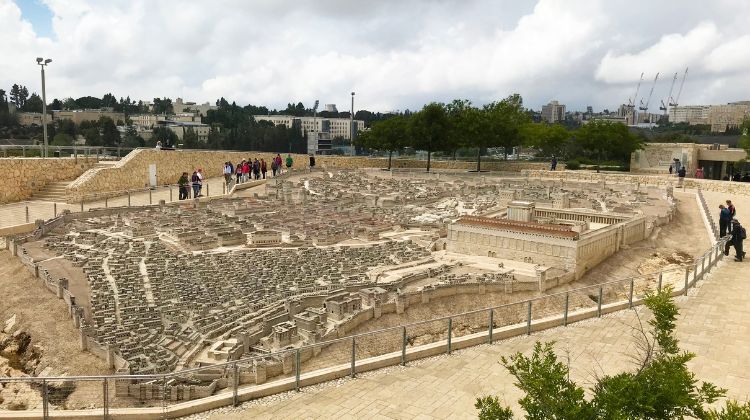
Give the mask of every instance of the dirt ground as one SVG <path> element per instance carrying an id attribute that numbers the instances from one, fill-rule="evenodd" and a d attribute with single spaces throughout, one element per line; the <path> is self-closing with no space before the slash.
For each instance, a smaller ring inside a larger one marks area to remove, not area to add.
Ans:
<path id="1" fill-rule="evenodd" d="M 56 375 L 64 374 L 71 375 L 98 375 L 110 372 L 104 361 L 89 353 L 80 351 L 79 342 L 79 333 L 74 327 L 64 302 L 60 300 L 26 269 L 21 262 L 6 250 L 1 250 L 0 255 L 0 281 L 2 281 L 2 299 L 0 299 L 0 320 L 5 320 L 15 314 L 19 325 L 31 335 L 32 343 L 43 347 L 42 361 L 39 366 L 40 371 L 49 366 Z"/>

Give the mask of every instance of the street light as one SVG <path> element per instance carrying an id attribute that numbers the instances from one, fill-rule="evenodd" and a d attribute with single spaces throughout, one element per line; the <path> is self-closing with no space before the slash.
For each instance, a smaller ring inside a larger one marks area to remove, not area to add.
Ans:
<path id="1" fill-rule="evenodd" d="M 350 124 L 350 147 L 352 156 L 355 155 L 353 143 L 355 130 L 354 127 L 353 119 L 354 115 L 354 100 L 355 92 L 351 92 L 351 103 Z"/>
<path id="2" fill-rule="evenodd" d="M 50 59 L 45 59 L 41 57 L 36 58 L 37 63 L 41 68 L 42 91 L 43 109 L 43 113 L 42 118 L 43 126 L 44 148 L 42 154 L 44 158 L 48 157 L 48 144 L 47 123 L 46 100 L 45 77 L 45 66 L 46 66 L 53 61 Z"/>

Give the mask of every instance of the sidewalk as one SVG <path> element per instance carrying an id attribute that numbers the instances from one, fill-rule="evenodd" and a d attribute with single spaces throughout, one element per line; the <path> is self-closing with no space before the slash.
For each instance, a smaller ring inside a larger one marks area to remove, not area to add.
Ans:
<path id="1" fill-rule="evenodd" d="M 513 384 L 514 380 L 499 363 L 500 357 L 520 351 L 528 354 L 536 341 L 555 341 L 558 354 L 562 359 L 569 357 L 572 378 L 587 389 L 594 381 L 595 375 L 610 374 L 634 367 L 631 357 L 635 350 L 634 328 L 638 322 L 635 311 L 626 310 L 611 315 L 489 345 L 483 345 L 456 352 L 450 356 L 441 356 L 414 362 L 405 367 L 395 367 L 363 374 L 357 378 L 342 380 L 256 401 L 251 401 L 237 408 L 226 408 L 198 415 L 194 418 L 225 419 L 320 418 L 477 418 L 474 403 L 478 396 L 496 394 L 515 409 L 517 415 L 521 412 L 516 402 L 522 395 Z M 687 297 L 677 297 L 681 311 L 677 331 L 683 349 L 695 352 L 697 356 L 690 365 L 699 378 L 729 389 L 728 397 L 745 401 L 750 393 L 750 356 L 745 345 L 750 339 L 750 306 L 744 301 L 750 294 L 750 283 L 740 271 L 740 265 L 727 258 Z M 643 318 L 649 313 L 645 307 L 638 307 Z"/>

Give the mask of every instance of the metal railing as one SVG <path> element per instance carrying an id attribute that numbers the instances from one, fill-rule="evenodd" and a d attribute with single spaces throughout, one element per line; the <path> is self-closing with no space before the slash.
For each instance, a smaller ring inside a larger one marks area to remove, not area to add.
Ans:
<path id="1" fill-rule="evenodd" d="M 561 326 L 639 305 L 646 291 L 672 286 L 674 295 L 685 294 L 722 259 L 725 240 L 720 240 L 690 265 L 608 282 L 422 321 L 364 332 L 203 367 L 188 369 L 166 374 L 0 378 L 0 385 L 7 389 L 20 389 L 4 403 L 11 409 L 29 411 L 44 418 L 59 410 L 84 410 L 89 414 L 110 415 L 136 411 L 144 418 L 164 418 L 185 415 L 222 405 L 236 405 L 244 401 L 348 376 L 353 377 L 362 372 L 396 364 L 406 365 L 410 361 L 439 354 L 449 354 L 458 349 Z M 431 299 L 422 292 L 400 296 L 396 301 L 381 305 L 382 313 L 402 313 L 409 305 L 409 297 L 419 297 L 415 304 Z M 491 284 L 472 283 L 445 287 L 476 288 L 475 293 L 484 295 Z M 370 308 L 368 313 L 375 319 L 381 314 Z"/>
<path id="2" fill-rule="evenodd" d="M 49 153 L 49 158 L 70 157 L 77 159 L 79 158 L 98 159 L 120 159 L 136 148 L 74 145 L 68 146 L 55 146 L 51 145 L 48 147 Z M 0 145 L 0 157 L 38 157 L 42 158 L 43 145 Z"/>

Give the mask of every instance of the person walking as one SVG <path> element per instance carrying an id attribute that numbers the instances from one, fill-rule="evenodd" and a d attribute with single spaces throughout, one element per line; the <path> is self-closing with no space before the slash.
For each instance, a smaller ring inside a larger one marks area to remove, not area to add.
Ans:
<path id="1" fill-rule="evenodd" d="M 250 166 L 249 162 L 247 160 L 243 160 L 242 173 L 242 182 L 246 182 L 249 180 Z"/>
<path id="2" fill-rule="evenodd" d="M 279 153 L 277 155 L 275 158 L 275 159 L 277 166 L 278 174 L 281 175 L 283 171 L 282 170 L 282 159 Z"/>
<path id="3" fill-rule="evenodd" d="M 179 191 L 179 200 L 184 200 L 188 198 L 189 194 L 189 186 L 188 188 L 189 181 L 187 172 L 183 172 L 181 176 L 178 181 Z"/>
<path id="4" fill-rule="evenodd" d="M 686 175 L 686 170 L 684 166 L 681 166 L 679 170 L 678 171 L 678 188 L 683 188 L 684 183 L 684 179 Z"/>
<path id="5" fill-rule="evenodd" d="M 720 237 L 726 236 L 732 220 L 732 218 L 730 210 L 722 204 L 719 205 L 720 211 L 719 221 L 720 227 Z"/>
<path id="6" fill-rule="evenodd" d="M 729 255 L 729 249 L 733 246 L 735 250 L 735 261 L 741 262 L 744 259 L 745 253 L 743 249 L 743 242 L 746 238 L 746 231 L 744 227 L 740 223 L 736 218 L 732 222 L 732 231 L 730 240 L 726 242 L 724 252 L 725 255 Z"/>
<path id="7" fill-rule="evenodd" d="M 256 180 L 260 179 L 260 163 L 256 157 L 253 162 L 253 171 L 254 179 Z"/>
<path id="8" fill-rule="evenodd" d="M 309 157 L 309 162 L 310 170 L 312 170 L 315 166 L 315 158 L 314 154 L 310 154 Z"/>
<path id="9" fill-rule="evenodd" d="M 731 200 L 726 200 L 725 202 L 732 218 L 735 218 L 736 216 L 736 209 Z"/>
<path id="10" fill-rule="evenodd" d="M 288 154 L 287 158 L 286 156 L 286 167 L 288 171 L 291 171 L 291 168 L 293 164 L 293 159 L 291 156 L 291 154 Z"/>
<path id="11" fill-rule="evenodd" d="M 275 158 L 272 158 L 271 169 L 272 169 L 273 177 L 276 177 L 278 168 L 277 163 Z"/>
<path id="12" fill-rule="evenodd" d="M 552 156 L 551 165 L 551 171 L 555 171 L 556 169 L 557 163 L 558 163 L 555 155 Z"/>
<path id="13" fill-rule="evenodd" d="M 700 168 L 696 169 L 695 176 L 695 178 L 699 179 L 703 179 L 704 177 L 704 171 L 702 167 L 698 167 Z"/>
<path id="14" fill-rule="evenodd" d="M 233 169 L 232 165 L 228 160 L 224 165 L 223 172 L 227 189 L 230 187 L 233 173 Z"/>
<path id="15" fill-rule="evenodd" d="M 198 187 L 198 192 L 197 197 L 203 196 L 202 195 L 202 187 L 204 179 L 204 176 L 202 172 L 202 168 L 197 169 Z"/>
<path id="16" fill-rule="evenodd" d="M 199 196 L 200 190 L 200 179 L 196 170 L 192 174 L 191 179 L 191 183 L 193 191 L 193 198 L 197 198 Z"/>
<path id="17" fill-rule="evenodd" d="M 266 174 L 268 169 L 265 161 L 262 157 L 260 163 L 260 168 L 262 176 L 262 179 L 266 179 Z"/>
<path id="18" fill-rule="evenodd" d="M 670 164 L 669 167 L 669 174 L 672 175 L 673 173 L 674 168 L 674 164 Z"/>
<path id="19" fill-rule="evenodd" d="M 238 162 L 235 168 L 236 179 L 235 183 L 238 184 L 241 182 L 242 172 L 242 162 Z"/>

